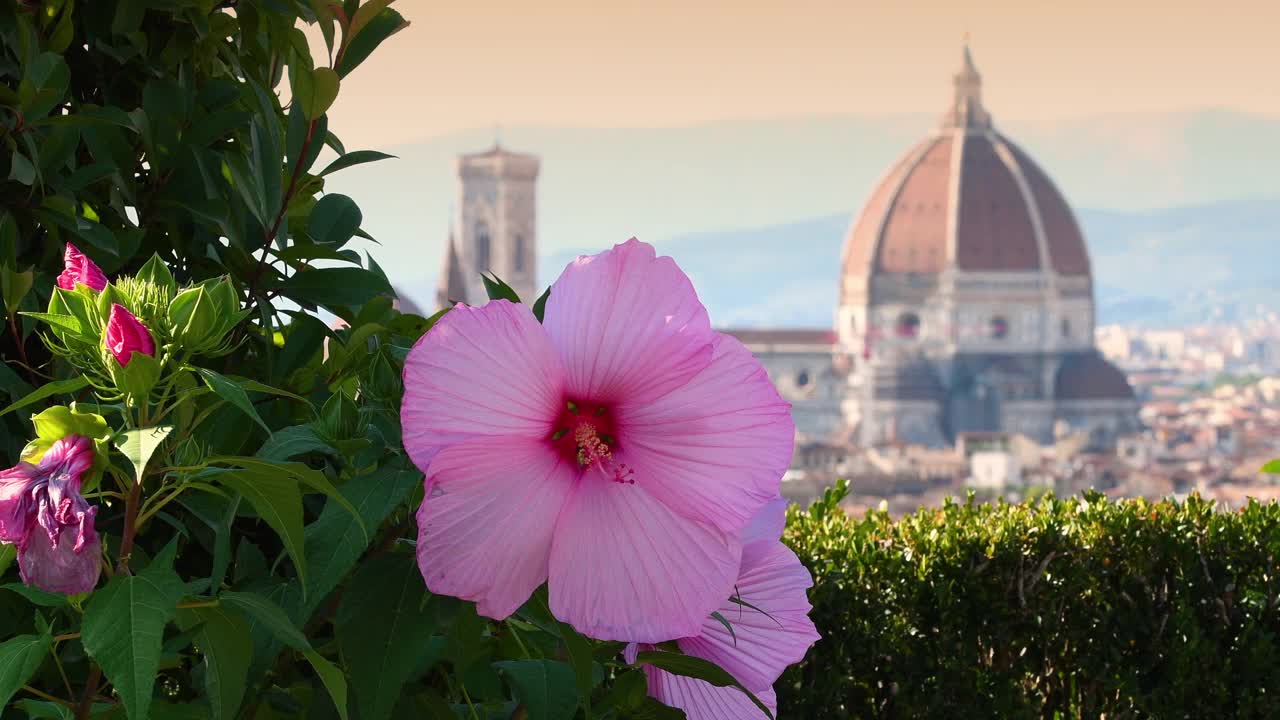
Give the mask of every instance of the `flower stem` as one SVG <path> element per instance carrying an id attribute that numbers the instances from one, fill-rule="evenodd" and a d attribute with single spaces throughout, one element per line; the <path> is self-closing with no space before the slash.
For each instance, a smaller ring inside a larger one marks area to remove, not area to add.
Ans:
<path id="1" fill-rule="evenodd" d="M 75 707 L 73 702 L 51 695 L 29 685 L 24 685 L 22 689 L 36 696 L 48 701 L 67 707 Z"/>
<path id="2" fill-rule="evenodd" d="M 91 668 L 84 692 L 76 709 L 75 716 L 76 720 L 88 720 L 90 713 L 93 697 L 97 692 L 102 674 L 101 668 L 94 663 Z"/>
<path id="3" fill-rule="evenodd" d="M 131 487 L 126 498 L 126 509 L 124 529 L 118 555 L 117 572 L 127 572 L 138 524 L 138 515 L 142 486 L 140 482 L 135 481 Z"/>
<path id="4" fill-rule="evenodd" d="M 30 382 L 33 385 L 38 385 L 39 383 L 32 370 L 28 356 L 26 352 L 25 345 L 18 329 L 14 315 L 8 315 L 8 323 L 19 357 Z"/>

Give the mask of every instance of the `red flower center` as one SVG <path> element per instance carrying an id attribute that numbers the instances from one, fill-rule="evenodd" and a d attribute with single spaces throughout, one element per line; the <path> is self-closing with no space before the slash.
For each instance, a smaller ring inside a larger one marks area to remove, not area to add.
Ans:
<path id="1" fill-rule="evenodd" d="M 599 404 L 566 399 L 563 409 L 556 421 L 550 439 L 554 447 L 567 459 L 575 463 L 585 471 L 594 468 L 615 482 L 630 484 L 635 482 L 633 471 L 624 464 L 616 461 L 613 453 L 618 447 L 617 427 L 614 419 L 607 406 Z"/>

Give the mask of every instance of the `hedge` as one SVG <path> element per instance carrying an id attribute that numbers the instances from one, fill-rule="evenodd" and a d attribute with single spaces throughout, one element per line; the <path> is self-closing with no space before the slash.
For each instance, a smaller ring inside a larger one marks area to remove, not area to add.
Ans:
<path id="1" fill-rule="evenodd" d="M 793 667 L 778 685 L 781 717 L 802 718 L 1280 718 L 1280 567 L 1280 505 L 1255 503 L 1230 513 L 1195 495 L 1184 501 L 1110 500 L 1097 492 L 1061 499 L 1050 496 L 1024 504 L 952 502 L 897 520 L 875 510 L 860 519 L 845 515 L 838 504 L 846 489 L 842 483 L 806 511 L 791 507 L 786 538 L 815 576 L 813 617 L 824 636 L 801 665 Z"/>

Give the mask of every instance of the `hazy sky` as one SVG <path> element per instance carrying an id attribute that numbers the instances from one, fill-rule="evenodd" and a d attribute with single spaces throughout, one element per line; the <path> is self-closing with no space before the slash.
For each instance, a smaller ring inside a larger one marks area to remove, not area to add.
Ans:
<path id="1" fill-rule="evenodd" d="M 757 0 L 400 0 L 394 5 L 413 25 L 391 39 L 345 82 L 330 123 L 351 146 L 388 146 L 464 128 L 530 124 L 617 126 L 683 125 L 732 118 L 937 111 L 944 105 L 966 31 L 997 119 L 1044 121 L 1086 115 L 1218 107 L 1280 115 L 1280 3 L 1273 0 L 1054 0 L 796 0 L 769 2 Z"/>

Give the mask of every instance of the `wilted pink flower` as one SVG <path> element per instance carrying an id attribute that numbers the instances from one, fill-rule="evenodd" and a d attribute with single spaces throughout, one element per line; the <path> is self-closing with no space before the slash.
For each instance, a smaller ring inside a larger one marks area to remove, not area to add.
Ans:
<path id="1" fill-rule="evenodd" d="M 118 304 L 113 304 L 108 321 L 105 334 L 106 345 L 119 364 L 126 368 L 132 358 L 132 354 L 136 352 L 151 356 L 155 355 L 155 343 L 148 328 L 125 308 Z"/>
<path id="2" fill-rule="evenodd" d="M 766 506 L 744 532 L 742 564 L 734 594 L 718 608 L 719 615 L 732 626 L 732 632 L 717 618 L 707 617 L 699 634 L 676 641 L 682 652 L 711 661 L 732 674 L 776 714 L 776 700 L 772 685 L 788 666 L 803 659 L 809 647 L 821 637 L 807 614 L 812 610 L 805 591 L 812 585 L 812 578 L 795 554 L 779 541 L 785 519 L 785 500 L 778 500 Z M 716 687 L 705 681 L 679 676 L 645 665 L 650 695 L 667 705 L 684 710 L 689 720 L 746 720 L 766 717 L 743 692 L 731 687 Z M 638 651 L 653 648 L 632 643 L 626 650 L 627 661 L 634 662 Z"/>
<path id="3" fill-rule="evenodd" d="M 653 248 L 634 239 L 598 255 L 578 257 L 552 286 L 541 327 L 527 306 L 497 300 L 479 308 L 455 305 L 408 354 L 402 415 L 405 448 L 426 475 L 428 495 L 419 511 L 418 562 L 430 590 L 475 601 L 481 614 L 501 620 L 519 607 L 541 583 L 549 581 L 551 612 L 585 634 L 602 639 L 653 642 L 696 634 L 705 619 L 731 592 L 741 556 L 740 531 L 758 509 L 775 496 L 792 453 L 794 429 L 789 412 L 757 360 L 735 339 L 715 332 L 688 279 L 670 258 L 656 258 Z"/>
<path id="4" fill-rule="evenodd" d="M 107 279 L 99 267 L 90 259 L 82 253 L 72 243 L 67 243 L 64 252 L 64 269 L 57 279 L 57 287 L 67 290 L 74 290 L 77 283 L 85 285 L 96 291 L 102 291 L 108 283 Z"/>
<path id="5" fill-rule="evenodd" d="M 97 508 L 89 506 L 81 494 L 82 476 L 94 463 L 94 441 L 82 436 L 68 436 L 55 442 L 36 465 L 24 462 L 0 473 L 0 542 L 16 545 L 22 580 L 27 584 L 49 592 L 71 594 L 89 592 L 96 585 L 100 570 L 100 542 L 94 526 Z"/>

